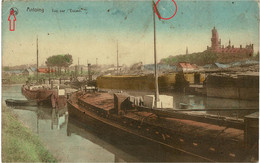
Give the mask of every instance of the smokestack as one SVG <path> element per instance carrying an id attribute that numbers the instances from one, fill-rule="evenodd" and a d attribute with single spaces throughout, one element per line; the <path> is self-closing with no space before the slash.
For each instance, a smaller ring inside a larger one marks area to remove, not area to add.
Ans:
<path id="1" fill-rule="evenodd" d="M 242 49 L 242 45 L 240 45 L 240 49 Z"/>
<path id="2" fill-rule="evenodd" d="M 77 71 L 78 68 L 75 64 L 75 75 L 76 77 L 78 72 Z"/>
<path id="3" fill-rule="evenodd" d="M 88 76 L 90 82 L 92 80 L 91 71 L 91 64 L 88 64 Z"/>

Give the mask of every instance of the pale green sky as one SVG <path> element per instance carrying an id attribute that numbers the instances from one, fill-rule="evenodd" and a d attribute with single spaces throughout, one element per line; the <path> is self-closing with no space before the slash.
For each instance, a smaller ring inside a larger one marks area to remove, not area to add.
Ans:
<path id="1" fill-rule="evenodd" d="M 37 34 L 39 39 L 39 58 L 40 64 L 43 64 L 48 56 L 59 54 L 71 54 L 76 62 L 79 56 L 81 64 L 86 64 L 87 60 L 92 63 L 95 63 L 97 57 L 100 64 L 116 64 L 116 42 L 119 41 L 119 54 L 120 64 L 125 64 L 129 65 L 141 61 L 145 63 L 153 63 L 153 34 L 151 1 L 105 1 L 49 2 L 40 1 L 28 2 L 13 1 L 3 3 L 2 12 L 2 61 L 4 66 L 26 64 L 31 64 L 36 62 L 36 40 Z M 258 51 L 259 28 L 258 23 L 259 15 L 257 2 L 252 1 L 217 1 L 176 1 L 178 8 L 176 16 L 172 19 L 163 21 L 156 20 L 157 30 L 157 49 L 158 59 L 173 55 L 184 54 L 188 45 L 189 53 L 204 51 L 209 44 L 210 46 L 211 30 L 215 25 L 218 30 L 219 36 L 222 40 L 222 44 L 227 45 L 229 39 L 237 47 L 251 43 L 255 44 L 255 51 Z M 171 0 L 166 0 L 158 3 L 158 8 L 162 16 L 166 17 L 170 17 L 175 10 L 174 5 Z M 9 25 L 8 18 L 11 7 L 17 7 L 18 11 L 15 31 L 9 31 Z M 33 8 L 39 8 L 44 9 L 44 13 L 36 12 L 29 12 Z M 71 13 L 69 9 L 81 9 L 80 13 Z M 54 10 L 65 10 L 65 13 L 56 13 L 51 11 Z"/>

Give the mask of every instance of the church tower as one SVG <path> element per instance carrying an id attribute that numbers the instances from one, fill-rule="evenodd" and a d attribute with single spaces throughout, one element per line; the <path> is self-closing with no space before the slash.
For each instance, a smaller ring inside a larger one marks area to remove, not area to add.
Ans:
<path id="1" fill-rule="evenodd" d="M 213 51 L 218 50 L 219 46 L 219 40 L 218 33 L 215 27 L 212 29 L 211 47 L 211 48 Z"/>

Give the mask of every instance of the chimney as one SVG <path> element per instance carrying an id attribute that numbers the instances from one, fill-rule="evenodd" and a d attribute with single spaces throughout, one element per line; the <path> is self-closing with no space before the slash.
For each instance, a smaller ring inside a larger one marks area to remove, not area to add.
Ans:
<path id="1" fill-rule="evenodd" d="M 232 45 L 232 48 L 234 48 L 234 45 Z"/>
<path id="2" fill-rule="evenodd" d="M 92 79 L 91 72 L 91 64 L 88 64 L 88 73 L 89 81 L 93 80 Z"/>
<path id="3" fill-rule="evenodd" d="M 240 45 L 240 49 L 242 49 L 242 45 Z"/>
<path id="4" fill-rule="evenodd" d="M 79 75 L 78 74 L 78 66 L 75 65 L 75 76 Z"/>

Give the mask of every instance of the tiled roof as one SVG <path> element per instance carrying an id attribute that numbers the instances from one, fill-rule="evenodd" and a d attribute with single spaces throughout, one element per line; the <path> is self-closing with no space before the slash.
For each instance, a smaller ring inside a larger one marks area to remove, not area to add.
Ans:
<path id="1" fill-rule="evenodd" d="M 194 64 L 192 64 L 184 62 L 180 62 L 179 65 L 180 66 L 183 68 L 187 68 L 194 69 L 199 68 Z"/>

